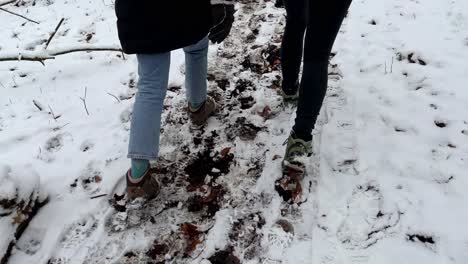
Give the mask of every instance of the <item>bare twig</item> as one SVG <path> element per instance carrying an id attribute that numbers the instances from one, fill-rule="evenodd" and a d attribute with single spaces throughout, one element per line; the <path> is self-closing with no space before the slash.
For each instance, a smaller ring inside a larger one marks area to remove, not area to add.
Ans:
<path id="1" fill-rule="evenodd" d="M 35 21 L 24 16 L 11 11 L 5 9 L 0 7 L 0 11 L 1 10 L 8 13 L 22 18 L 28 21 L 38 24 L 40 24 L 39 22 Z"/>
<path id="2" fill-rule="evenodd" d="M 40 103 L 35 100 L 33 100 L 33 104 L 40 110 L 38 111 L 43 111 L 43 107 Z"/>
<path id="3" fill-rule="evenodd" d="M 95 199 L 107 196 L 107 194 L 100 194 L 102 195 L 98 195 L 90 197 L 90 199 Z"/>
<path id="4" fill-rule="evenodd" d="M 59 51 L 55 52 L 50 55 L 55 56 L 57 56 L 71 53 L 78 52 L 100 51 L 112 51 L 121 52 L 123 51 L 119 48 L 111 47 L 84 47 L 82 48 L 75 48 Z"/>
<path id="5" fill-rule="evenodd" d="M 66 123 L 65 125 L 53 128 L 52 130 L 55 132 L 56 131 L 58 131 L 70 124 L 71 123 Z"/>
<path id="6" fill-rule="evenodd" d="M 67 49 L 60 49 L 49 51 L 43 51 L 30 53 L 30 52 L 16 54 L 12 55 L 10 54 L 4 55 L 0 54 L 0 61 L 34 61 L 39 62 L 44 65 L 45 60 L 55 59 L 55 56 L 57 56 L 77 52 L 107 51 L 122 52 L 121 48 L 115 47 L 104 47 L 82 46 L 84 47 L 79 47 Z"/>
<path id="7" fill-rule="evenodd" d="M 390 69 L 390 73 L 393 73 L 393 69 L 394 57 L 392 56 L 391 64 Z"/>
<path id="8" fill-rule="evenodd" d="M 2 2 L 4 1 L 0 2 L 0 7 L 6 5 L 16 2 L 18 0 L 8 0 L 4 2 Z"/>
<path id="9" fill-rule="evenodd" d="M 50 112 L 50 113 L 55 121 L 57 122 L 57 118 L 59 117 L 56 117 L 50 105 L 48 105 Z"/>
<path id="10" fill-rule="evenodd" d="M 117 101 L 118 102 L 120 103 L 121 102 L 119 98 L 116 96 L 110 93 L 106 93 L 109 95 L 115 98 Z"/>
<path id="11" fill-rule="evenodd" d="M 46 44 L 44 49 L 47 49 L 51 41 L 58 31 L 64 20 L 64 18 L 62 18 L 56 27 L 55 30 L 50 36 Z"/>
<path id="12" fill-rule="evenodd" d="M 89 113 L 86 102 L 87 92 L 87 87 L 85 87 L 85 92 L 84 97 L 80 97 L 80 98 L 82 101 L 87 114 L 89 117 Z"/>

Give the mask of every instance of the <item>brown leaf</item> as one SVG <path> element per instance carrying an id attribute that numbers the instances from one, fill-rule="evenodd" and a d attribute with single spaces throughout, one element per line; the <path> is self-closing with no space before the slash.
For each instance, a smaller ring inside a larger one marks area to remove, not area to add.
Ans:
<path id="1" fill-rule="evenodd" d="M 276 154 L 276 155 L 273 156 L 272 160 L 276 160 L 281 158 L 281 156 Z"/>
<path id="2" fill-rule="evenodd" d="M 209 203 L 216 200 L 219 196 L 221 194 L 221 190 L 218 188 L 212 188 L 210 192 L 210 194 L 203 198 L 202 202 L 205 203 Z"/>
<path id="3" fill-rule="evenodd" d="M 191 239 L 187 242 L 189 242 L 186 249 L 186 252 L 189 254 L 195 250 L 197 246 L 201 243 L 200 239 L 198 237 L 196 238 L 189 238 Z"/>
<path id="4" fill-rule="evenodd" d="M 181 231 L 187 238 L 187 242 L 186 253 L 189 254 L 195 250 L 197 246 L 197 245 L 201 243 L 200 238 L 200 232 L 198 229 L 198 227 L 192 224 L 188 223 L 183 223 L 181 226 Z"/>
<path id="5" fill-rule="evenodd" d="M 295 187 L 292 191 L 292 197 L 293 201 L 299 201 L 299 200 L 301 197 L 303 190 L 301 185 L 299 181 L 295 182 L 296 186 Z"/>
<path id="6" fill-rule="evenodd" d="M 270 107 L 269 106 L 265 106 L 263 110 L 261 112 L 257 113 L 264 118 L 267 119 L 271 116 L 272 111 Z"/>
<path id="7" fill-rule="evenodd" d="M 230 152 L 231 148 L 229 147 L 225 148 L 220 152 L 222 153 L 220 153 L 222 157 L 226 157 Z"/>
<path id="8" fill-rule="evenodd" d="M 100 175 L 96 175 L 94 178 L 94 180 L 96 183 L 100 183 L 102 181 L 102 177 Z"/>
<path id="9" fill-rule="evenodd" d="M 13 224 L 17 224 L 18 225 L 22 224 L 25 219 L 25 216 L 20 212 L 19 211 L 13 219 Z"/>
<path id="10" fill-rule="evenodd" d="M 181 224 L 181 232 L 185 235 L 191 237 L 195 237 L 199 235 L 201 233 L 198 231 L 198 227 L 192 224 L 188 223 L 185 223 Z"/>

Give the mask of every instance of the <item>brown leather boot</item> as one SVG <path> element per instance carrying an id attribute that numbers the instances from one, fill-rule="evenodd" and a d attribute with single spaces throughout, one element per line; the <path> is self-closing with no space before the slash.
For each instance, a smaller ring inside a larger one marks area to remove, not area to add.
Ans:
<path id="1" fill-rule="evenodd" d="M 129 170 L 126 175 L 127 187 L 127 195 L 130 200 L 133 200 L 138 198 L 151 199 L 155 198 L 159 193 L 160 189 L 160 185 L 155 177 L 155 172 L 153 168 L 149 168 L 145 174 L 141 178 L 137 179 L 133 179 L 131 176 L 131 171 Z"/>
<path id="2" fill-rule="evenodd" d="M 207 119 L 215 113 L 217 109 L 217 107 L 216 103 L 212 97 L 208 96 L 206 100 L 202 106 L 197 110 L 196 111 L 192 111 L 190 105 L 188 107 L 188 111 L 193 124 L 197 126 L 201 126 L 206 123 Z"/>

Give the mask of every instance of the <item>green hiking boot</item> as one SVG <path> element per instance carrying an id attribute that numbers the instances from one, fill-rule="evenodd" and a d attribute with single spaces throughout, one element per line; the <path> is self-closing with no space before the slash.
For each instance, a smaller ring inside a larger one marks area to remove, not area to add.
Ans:
<path id="1" fill-rule="evenodd" d="M 297 101 L 299 97 L 299 90 L 300 86 L 299 82 L 296 82 L 296 83 L 292 89 L 283 86 L 281 90 L 280 89 L 280 94 L 283 98 L 284 101 L 289 103 L 293 103 Z"/>
<path id="2" fill-rule="evenodd" d="M 303 140 L 299 138 L 294 138 L 292 133 L 284 144 L 287 144 L 284 159 L 282 164 L 284 173 L 291 172 L 295 172 L 295 174 L 305 174 L 305 166 L 302 162 L 298 160 L 299 157 L 308 156 L 312 155 L 312 140 L 308 141 Z"/>
<path id="3" fill-rule="evenodd" d="M 289 94 L 286 93 L 282 90 L 280 90 L 280 95 L 284 98 L 282 99 L 286 102 L 290 102 L 292 103 L 297 101 L 299 97 L 299 91 L 295 92 L 297 93 Z"/>

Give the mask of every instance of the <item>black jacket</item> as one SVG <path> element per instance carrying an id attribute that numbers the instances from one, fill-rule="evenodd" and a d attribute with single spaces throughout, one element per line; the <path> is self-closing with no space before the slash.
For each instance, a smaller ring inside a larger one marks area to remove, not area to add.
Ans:
<path id="1" fill-rule="evenodd" d="M 129 54 L 142 53 L 156 53 L 165 52 L 184 47 L 195 43 L 208 34 L 211 27 L 211 7 L 210 0 L 116 0 L 115 5 L 119 38 L 124 52 Z"/>

